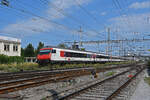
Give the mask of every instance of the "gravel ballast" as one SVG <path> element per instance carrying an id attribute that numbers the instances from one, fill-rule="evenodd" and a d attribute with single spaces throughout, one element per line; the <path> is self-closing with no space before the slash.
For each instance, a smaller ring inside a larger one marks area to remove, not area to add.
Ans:
<path id="1" fill-rule="evenodd" d="M 150 100 L 150 87 L 144 80 L 144 79 L 147 75 L 147 74 L 146 70 L 145 73 L 141 79 L 140 83 L 138 85 L 136 90 L 132 96 L 130 100 Z"/>
<path id="2" fill-rule="evenodd" d="M 19 95 L 23 97 L 23 100 L 40 100 L 47 97 L 51 97 L 52 94 L 58 94 L 63 95 L 63 92 L 69 89 L 71 90 L 72 88 L 77 87 L 88 82 L 93 81 L 96 79 L 91 75 L 86 75 L 88 76 L 83 76 L 75 78 L 72 80 L 66 81 L 55 83 L 51 83 L 44 85 L 32 88 L 30 88 L 18 91 L 11 93 L 9 94 L 12 94 Z M 114 72 L 116 74 L 123 71 L 128 69 L 129 68 L 124 68 L 122 69 L 117 69 L 109 71 L 99 73 L 98 76 L 99 79 L 103 79 L 105 75 L 106 78 L 106 74 L 109 72 Z"/>

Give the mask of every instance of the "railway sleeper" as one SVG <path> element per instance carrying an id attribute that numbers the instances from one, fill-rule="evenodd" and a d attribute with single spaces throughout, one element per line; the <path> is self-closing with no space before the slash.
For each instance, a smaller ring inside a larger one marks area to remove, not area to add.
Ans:
<path id="1" fill-rule="evenodd" d="M 81 96 L 74 98 L 77 100 L 104 100 L 105 97 L 104 96 L 100 96 L 96 97 L 90 96 L 84 97 L 86 96 Z"/>
<path id="2" fill-rule="evenodd" d="M 110 94 L 107 93 L 103 94 L 99 94 L 97 95 L 94 93 L 90 94 L 82 94 L 79 96 L 91 97 L 102 97 L 102 96 L 106 97 Z"/>

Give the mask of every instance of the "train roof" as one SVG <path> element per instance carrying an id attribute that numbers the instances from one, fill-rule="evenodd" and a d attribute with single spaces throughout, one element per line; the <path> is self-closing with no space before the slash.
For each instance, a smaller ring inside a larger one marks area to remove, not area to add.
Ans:
<path id="1" fill-rule="evenodd" d="M 60 49 L 73 50 L 75 51 L 86 52 L 99 54 L 106 56 L 110 56 L 102 53 L 101 53 L 90 51 L 85 51 L 79 50 L 68 48 L 62 48 L 55 46 L 46 46 L 43 48 L 56 48 Z M 117 56 L 112 56 L 115 57 L 119 57 Z"/>
<path id="2" fill-rule="evenodd" d="M 84 51 L 75 49 L 67 48 L 63 48 L 55 46 L 46 46 L 43 48 L 55 48 L 62 49 L 71 50 L 84 52 L 96 53 L 100 54 L 101 53 L 90 51 Z"/>

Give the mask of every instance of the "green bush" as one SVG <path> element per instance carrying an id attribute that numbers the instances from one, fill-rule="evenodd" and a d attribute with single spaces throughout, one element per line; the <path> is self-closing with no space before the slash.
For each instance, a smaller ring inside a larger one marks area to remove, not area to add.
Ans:
<path id="1" fill-rule="evenodd" d="M 116 72 L 110 72 L 106 73 L 107 78 L 109 76 L 110 76 L 114 75 Z"/>
<path id="2" fill-rule="evenodd" d="M 12 56 L 0 55 L 0 64 L 5 64 L 16 63 L 20 63 L 24 62 L 24 58 L 19 56 Z"/>
<path id="3" fill-rule="evenodd" d="M 147 62 L 147 66 L 150 67 L 150 60 L 148 61 Z"/>
<path id="4" fill-rule="evenodd" d="M 144 81 L 150 85 L 150 77 L 146 77 L 145 76 Z"/>

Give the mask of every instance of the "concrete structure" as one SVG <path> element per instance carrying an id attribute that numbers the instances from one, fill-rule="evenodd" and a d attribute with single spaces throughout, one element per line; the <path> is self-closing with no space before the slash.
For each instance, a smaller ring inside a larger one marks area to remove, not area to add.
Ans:
<path id="1" fill-rule="evenodd" d="M 37 59 L 35 58 L 37 57 L 24 57 L 26 63 L 27 62 L 35 63 Z"/>
<path id="2" fill-rule="evenodd" d="M 19 39 L 8 37 L 0 36 L 0 54 L 2 54 L 10 56 L 21 56 L 21 40 Z"/>

